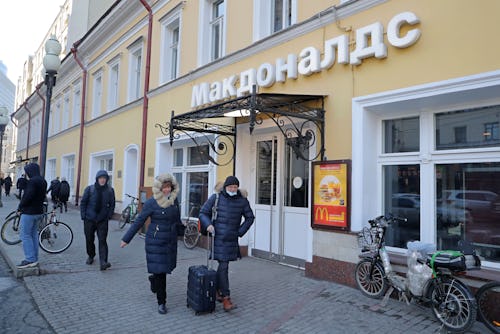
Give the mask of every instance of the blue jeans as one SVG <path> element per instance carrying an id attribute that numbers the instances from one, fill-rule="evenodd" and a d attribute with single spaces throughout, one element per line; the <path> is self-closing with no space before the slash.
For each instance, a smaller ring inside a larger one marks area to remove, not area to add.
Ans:
<path id="1" fill-rule="evenodd" d="M 39 249 L 38 240 L 38 225 L 43 216 L 42 214 L 32 215 L 22 214 L 20 220 L 20 239 L 21 239 L 25 257 L 25 260 L 31 262 L 38 262 L 38 253 Z"/>

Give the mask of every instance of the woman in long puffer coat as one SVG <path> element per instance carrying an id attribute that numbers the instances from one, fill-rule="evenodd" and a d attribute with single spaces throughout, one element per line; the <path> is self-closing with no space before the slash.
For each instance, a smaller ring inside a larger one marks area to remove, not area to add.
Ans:
<path id="1" fill-rule="evenodd" d="M 182 223 L 180 219 L 180 212 L 177 199 L 178 189 L 178 183 L 172 175 L 168 174 L 163 174 L 156 177 L 152 188 L 153 196 L 145 202 L 140 213 L 122 239 L 121 247 L 125 247 L 144 224 L 147 218 L 152 218 L 146 233 L 145 244 L 147 266 L 148 272 L 152 274 L 148 277 L 151 283 L 151 290 L 156 293 L 158 304 L 158 313 L 163 314 L 167 313 L 166 304 L 166 274 L 170 274 L 176 266 L 177 254 L 177 232 Z"/>

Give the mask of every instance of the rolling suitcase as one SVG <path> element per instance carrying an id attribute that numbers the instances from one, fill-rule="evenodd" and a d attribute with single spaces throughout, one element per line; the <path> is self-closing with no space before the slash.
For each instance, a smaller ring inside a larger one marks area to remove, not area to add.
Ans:
<path id="1" fill-rule="evenodd" d="M 216 293 L 216 271 L 211 268 L 211 262 L 207 253 L 207 265 L 197 265 L 189 267 L 187 290 L 187 306 L 193 309 L 196 315 L 212 312 L 215 310 Z M 209 239 L 210 248 L 212 253 L 212 257 L 213 259 L 214 245 L 214 234 Z"/>

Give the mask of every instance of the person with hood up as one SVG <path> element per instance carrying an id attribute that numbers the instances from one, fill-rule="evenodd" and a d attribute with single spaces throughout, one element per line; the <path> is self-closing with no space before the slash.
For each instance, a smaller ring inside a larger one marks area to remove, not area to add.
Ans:
<path id="1" fill-rule="evenodd" d="M 63 211 L 63 206 L 64 208 L 66 213 L 67 211 L 67 203 L 69 199 L 70 193 L 70 186 L 65 177 L 62 177 L 61 180 L 59 190 L 59 200 L 61 204 L 60 206 L 60 210 L 61 214 Z"/>
<path id="2" fill-rule="evenodd" d="M 44 202 L 46 198 L 46 193 L 47 183 L 44 178 L 40 175 L 40 168 L 38 164 L 34 163 L 25 165 L 24 170 L 26 174 L 27 182 L 25 191 L 19 203 L 17 211 L 21 214 L 20 221 L 20 238 L 22 243 L 25 259 L 16 267 L 23 268 L 34 267 L 38 265 L 38 223 L 43 219 L 44 207 Z"/>
<path id="3" fill-rule="evenodd" d="M 152 274 L 149 278 L 151 285 L 151 291 L 156 294 L 158 305 L 158 312 L 161 314 L 167 314 L 166 303 L 166 274 L 170 274 L 176 266 L 177 260 L 177 237 L 182 225 L 177 197 L 179 189 L 178 183 L 172 175 L 168 174 L 163 174 L 156 177 L 152 188 L 153 196 L 146 201 L 143 206 L 141 211 L 122 239 L 120 247 L 125 247 L 144 224 L 148 217 L 151 220 L 146 233 L 145 244 L 147 267 L 148 272 Z"/>
<path id="4" fill-rule="evenodd" d="M 227 312 L 236 307 L 232 302 L 230 296 L 228 272 L 229 261 L 234 261 L 241 257 L 239 249 L 238 238 L 244 236 L 253 223 L 255 218 L 249 203 L 246 197 L 247 192 L 239 189 L 239 180 L 234 176 L 228 176 L 225 181 L 222 187 L 216 187 L 216 194 L 213 194 L 205 203 L 200 210 L 199 218 L 203 229 L 213 234 L 215 238 L 214 243 L 214 259 L 218 261 L 216 289 L 217 293 L 217 300 L 223 303 L 223 309 Z M 212 211 L 215 206 L 217 214 L 215 221 L 212 221 Z M 243 216 L 245 221 L 240 220 Z"/>
<path id="5" fill-rule="evenodd" d="M 96 254 L 94 240 L 97 231 L 100 266 L 100 270 L 105 270 L 112 266 L 108 261 L 108 247 L 107 243 L 108 223 L 114 212 L 115 206 L 115 196 L 114 189 L 108 184 L 109 176 L 105 170 L 99 170 L 96 174 L 95 183 L 86 187 L 80 203 L 80 208 L 81 218 L 84 223 L 84 231 L 86 242 L 86 250 L 88 257 L 85 264 L 91 265 L 94 261 L 94 258 Z"/>

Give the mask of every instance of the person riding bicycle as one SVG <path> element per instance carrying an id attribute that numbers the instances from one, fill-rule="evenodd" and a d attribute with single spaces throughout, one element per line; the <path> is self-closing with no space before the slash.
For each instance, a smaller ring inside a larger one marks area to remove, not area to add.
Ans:
<path id="1" fill-rule="evenodd" d="M 46 193 L 47 183 L 44 178 L 40 175 L 40 168 L 38 164 L 34 163 L 30 163 L 24 167 L 25 173 L 28 180 L 25 191 L 21 199 L 17 210 L 21 213 L 20 222 L 20 238 L 22 242 L 25 259 L 16 267 L 23 268 L 34 267 L 38 265 L 38 222 L 43 219 L 44 207 L 44 203 L 46 199 Z"/>

